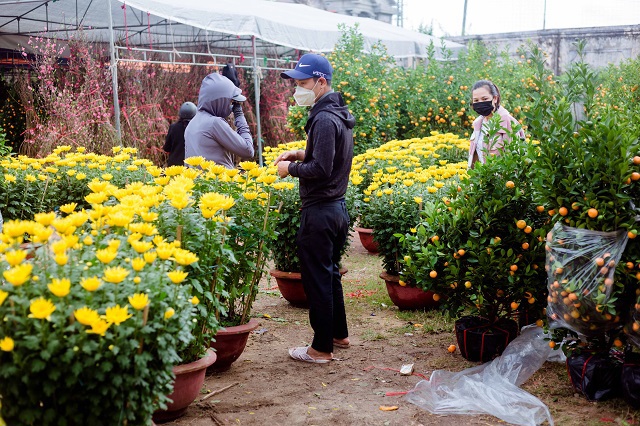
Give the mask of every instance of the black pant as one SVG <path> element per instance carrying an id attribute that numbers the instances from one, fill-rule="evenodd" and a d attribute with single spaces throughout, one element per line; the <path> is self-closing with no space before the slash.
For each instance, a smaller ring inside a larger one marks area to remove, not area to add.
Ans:
<path id="1" fill-rule="evenodd" d="M 301 221 L 297 239 L 298 247 L 298 254 L 301 264 L 302 283 L 310 305 L 309 312 L 310 323 L 314 331 L 314 338 L 311 346 L 319 352 L 333 352 L 333 338 L 342 339 L 348 337 L 348 333 L 343 293 L 339 269 L 340 253 L 346 242 L 348 233 L 349 217 L 344 200 L 324 203 L 313 205 L 302 210 Z"/>

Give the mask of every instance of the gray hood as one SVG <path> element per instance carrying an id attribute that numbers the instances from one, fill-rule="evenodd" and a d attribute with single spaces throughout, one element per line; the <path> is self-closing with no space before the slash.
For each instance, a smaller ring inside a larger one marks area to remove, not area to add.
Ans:
<path id="1" fill-rule="evenodd" d="M 242 93 L 241 89 L 237 88 L 229 79 L 217 73 L 212 73 L 204 78 L 200 88 L 198 102 L 198 110 L 202 110 L 214 116 L 225 118 L 229 116 L 231 112 L 231 104 L 232 98 L 236 97 Z"/>

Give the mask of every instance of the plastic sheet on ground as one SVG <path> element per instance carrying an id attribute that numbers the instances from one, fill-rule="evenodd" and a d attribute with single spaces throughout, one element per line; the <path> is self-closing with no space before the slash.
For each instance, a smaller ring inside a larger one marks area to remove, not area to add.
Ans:
<path id="1" fill-rule="evenodd" d="M 422 380 L 406 396 L 408 401 L 432 413 L 442 415 L 465 414 L 475 415 L 488 414 L 515 425 L 532 426 L 547 423 L 552 426 L 553 420 L 547 406 L 534 396 L 518 387 L 531 377 L 547 360 L 552 350 L 544 339 L 543 329 L 535 326 L 523 327 L 522 334 L 510 343 L 501 356 L 492 361 L 457 373 L 440 370 L 434 371 L 429 380 Z"/>

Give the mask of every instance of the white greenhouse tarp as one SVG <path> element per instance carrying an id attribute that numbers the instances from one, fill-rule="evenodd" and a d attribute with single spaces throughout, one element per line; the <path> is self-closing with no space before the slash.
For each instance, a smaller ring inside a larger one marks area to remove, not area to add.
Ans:
<path id="1" fill-rule="evenodd" d="M 211 1 L 193 0 L 182 0 L 177 4 L 172 0 L 132 0 L 125 3 L 142 11 L 150 11 L 155 15 L 193 27 L 216 32 L 240 35 L 251 35 L 277 45 L 315 52 L 328 52 L 332 50 L 340 36 L 339 24 L 350 26 L 357 24 L 365 39 L 365 49 L 369 50 L 371 46 L 381 41 L 387 48 L 391 55 L 398 58 L 426 56 L 428 46 L 433 43 L 438 51 L 441 44 L 441 40 L 428 35 L 408 30 L 368 18 L 361 18 L 333 13 L 299 4 L 282 3 L 260 0 Z M 444 45 L 451 50 L 458 50 L 462 45 L 445 40 Z"/>
<path id="2" fill-rule="evenodd" d="M 380 41 L 386 46 L 390 54 L 396 58 L 425 57 L 430 44 L 434 45 L 438 54 L 442 45 L 455 52 L 464 46 L 367 18 L 353 17 L 329 12 L 304 5 L 258 0 L 113 0 L 111 10 L 116 41 L 119 45 L 153 47 L 168 47 L 179 50 L 183 47 L 208 44 L 212 50 L 220 47 L 229 51 L 247 49 L 247 39 L 255 38 L 264 42 L 259 45 L 259 55 L 287 52 L 282 47 L 304 51 L 330 52 L 340 37 L 339 23 L 351 26 L 357 24 L 364 38 L 366 51 Z M 15 48 L 15 39 L 8 36 L 21 36 L 47 35 L 64 39 L 80 27 L 90 37 L 108 41 L 110 37 L 108 26 L 109 12 L 107 0 L 83 0 L 14 0 L 2 2 L 0 19 L 0 48 Z"/>

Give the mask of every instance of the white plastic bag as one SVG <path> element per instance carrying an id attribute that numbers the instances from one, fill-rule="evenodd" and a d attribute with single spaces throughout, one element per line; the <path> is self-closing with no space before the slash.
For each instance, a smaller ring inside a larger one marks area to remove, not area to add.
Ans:
<path id="1" fill-rule="evenodd" d="M 539 399 L 518 387 L 528 379 L 544 364 L 552 350 L 544 339 L 543 329 L 536 326 L 523 327 L 522 334 L 509 344 L 501 356 L 490 362 L 456 373 L 439 370 L 433 372 L 429 380 L 422 380 L 405 396 L 408 401 L 432 413 L 441 415 L 462 414 L 489 414 L 514 425 L 533 426 L 546 422 L 553 426 L 553 420 L 547 407 Z"/>
<path id="2" fill-rule="evenodd" d="M 546 247 L 547 253 L 546 266 L 548 277 L 548 287 L 549 293 L 547 311 L 550 328 L 566 328 L 582 336 L 594 337 L 602 335 L 611 328 L 619 327 L 619 314 L 625 301 L 619 298 L 621 291 L 617 287 L 615 280 L 615 269 L 625 249 L 628 239 L 626 231 L 610 232 L 601 232 L 569 227 L 557 223 L 548 235 Z"/>

